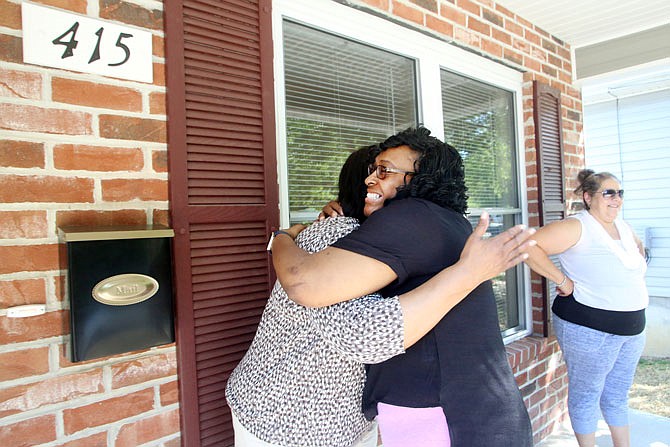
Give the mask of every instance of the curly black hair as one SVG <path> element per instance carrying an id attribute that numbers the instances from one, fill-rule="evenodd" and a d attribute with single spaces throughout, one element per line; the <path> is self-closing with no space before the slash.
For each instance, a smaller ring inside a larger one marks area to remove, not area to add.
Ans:
<path id="1" fill-rule="evenodd" d="M 412 176 L 410 182 L 398 190 L 397 198 L 410 197 L 422 198 L 433 202 L 442 207 L 464 214 L 467 209 L 467 189 L 465 182 L 464 166 L 461 156 L 454 147 L 430 135 L 432 131 L 422 126 L 414 128 L 410 127 L 386 139 L 374 150 L 373 157 L 387 149 L 406 145 L 419 154 L 414 167 L 416 174 Z"/>
<path id="2" fill-rule="evenodd" d="M 364 181 L 368 175 L 368 167 L 373 160 L 370 155 L 377 152 L 378 145 L 363 146 L 350 154 L 343 165 L 339 174 L 338 185 L 339 190 L 337 200 L 342 207 L 345 216 L 357 218 L 362 223 L 366 218 L 364 213 L 365 199 L 367 187 Z"/>

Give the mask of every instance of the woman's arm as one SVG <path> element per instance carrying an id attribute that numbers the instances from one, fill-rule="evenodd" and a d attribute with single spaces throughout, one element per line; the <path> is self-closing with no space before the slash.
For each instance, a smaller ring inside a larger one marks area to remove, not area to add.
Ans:
<path id="1" fill-rule="evenodd" d="M 428 332 L 452 309 L 480 284 L 522 261 L 526 258 L 525 251 L 536 242 L 527 239 L 535 230 L 526 230 L 519 226 L 507 231 L 497 238 L 482 239 L 488 226 L 488 215 L 484 214 L 465 246 L 460 259 L 456 264 L 445 269 L 417 288 L 398 297 L 382 298 L 378 295 L 371 295 L 325 308 L 312 310 L 312 320 L 326 341 L 344 356 L 363 363 L 377 363 L 399 354 L 415 343 Z"/>
<path id="2" fill-rule="evenodd" d="M 644 245 L 642 241 L 637 235 L 635 231 L 631 225 L 626 222 L 625 222 L 629 227 L 639 251 L 642 257 L 646 258 L 645 250 Z"/>
<path id="3" fill-rule="evenodd" d="M 574 287 L 572 280 L 565 275 L 549 258 L 549 255 L 558 254 L 563 252 L 577 243 L 581 235 L 581 222 L 576 219 L 565 219 L 560 221 L 551 223 L 539 229 L 534 237 L 537 242 L 536 246 L 529 249 L 528 253 L 529 257 L 525 262 L 532 270 L 544 277 L 556 283 L 561 295 L 569 295 L 572 291 Z"/>
<path id="4" fill-rule="evenodd" d="M 311 254 L 299 248 L 294 241 L 298 231 L 297 225 L 286 230 L 291 236 L 281 233 L 273 240 L 272 251 L 273 264 L 279 281 L 292 301 L 307 307 L 322 307 L 349 300 L 372 293 L 384 287 L 397 278 L 396 273 L 384 262 L 349 251 L 333 247 Z"/>
<path id="5" fill-rule="evenodd" d="M 298 232 L 293 226 L 288 231 L 291 235 L 279 234 L 274 240 L 272 249 L 274 266 L 278 278 L 292 301 L 308 307 L 323 307 L 372 293 L 383 288 L 397 278 L 395 271 L 388 265 L 375 259 L 346 250 L 332 247 L 310 255 L 296 246 L 293 240 Z M 475 231 L 468 240 L 465 251 L 470 243 L 471 251 L 476 252 L 476 259 L 466 264 L 461 261 L 449 268 L 454 271 L 445 275 L 449 277 L 456 276 L 455 281 L 463 282 L 461 299 L 481 282 L 494 276 L 521 261 L 520 257 L 528 248 L 527 241 L 534 231 L 521 226 L 517 226 L 504 232 L 497 236 L 484 240 L 482 236 L 488 226 L 489 216 L 484 213 Z M 515 264 L 510 264 L 510 255 L 515 259 Z M 454 284 L 454 288 L 462 286 Z"/>

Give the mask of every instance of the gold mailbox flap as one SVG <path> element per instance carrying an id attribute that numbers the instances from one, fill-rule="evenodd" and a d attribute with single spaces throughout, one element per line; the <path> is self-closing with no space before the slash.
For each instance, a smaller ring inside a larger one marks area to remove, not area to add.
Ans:
<path id="1" fill-rule="evenodd" d="M 92 297 L 97 301 L 103 304 L 115 306 L 124 306 L 139 303 L 149 299 L 157 293 L 159 288 L 158 282 L 153 278 L 146 275 L 133 273 L 110 276 L 96 284 L 92 291 Z"/>

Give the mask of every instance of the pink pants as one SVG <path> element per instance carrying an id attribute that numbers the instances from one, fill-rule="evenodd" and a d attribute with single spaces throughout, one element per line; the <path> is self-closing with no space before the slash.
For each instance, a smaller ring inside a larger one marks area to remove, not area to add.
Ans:
<path id="1" fill-rule="evenodd" d="M 434 447 L 451 447 L 447 421 L 441 407 L 418 408 L 401 407 L 378 402 L 378 414 L 376 419 L 378 423 L 382 441 L 384 447 L 404 447 L 411 446 Z"/>

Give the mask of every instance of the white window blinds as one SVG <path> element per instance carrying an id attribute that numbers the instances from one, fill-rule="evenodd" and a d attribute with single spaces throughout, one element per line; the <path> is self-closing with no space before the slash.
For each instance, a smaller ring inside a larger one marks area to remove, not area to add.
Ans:
<path id="1" fill-rule="evenodd" d="M 470 208 L 496 208 L 519 209 L 516 171 L 513 94 L 510 92 L 442 69 L 441 74 L 443 114 L 445 134 L 445 141 L 454 146 L 461 154 L 464 161 Z"/>
<path id="2" fill-rule="evenodd" d="M 348 154 L 359 147 L 381 141 L 397 131 L 417 124 L 415 60 L 289 21 L 284 21 L 284 51 L 287 145 L 290 219 L 292 223 L 313 219 L 324 204 L 336 197 L 339 171 Z"/>

